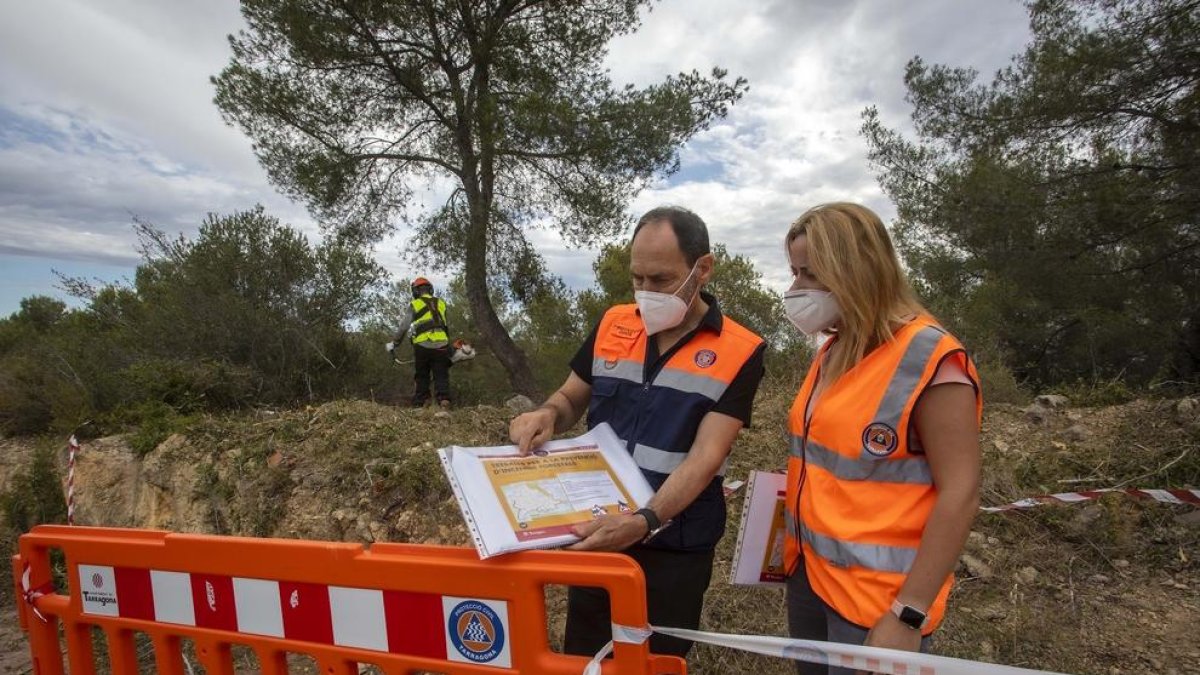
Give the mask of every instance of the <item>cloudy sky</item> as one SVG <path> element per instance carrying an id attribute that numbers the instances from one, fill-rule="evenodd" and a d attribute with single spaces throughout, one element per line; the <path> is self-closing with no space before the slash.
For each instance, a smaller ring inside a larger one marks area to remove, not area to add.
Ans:
<path id="1" fill-rule="evenodd" d="M 193 234 L 206 212 L 228 213 L 261 203 L 273 214 L 317 238 L 319 228 L 306 211 L 272 189 L 242 133 L 224 125 L 213 103 L 210 80 L 229 60 L 226 36 L 243 26 L 236 3 L 229 0 L 21 0 L 0 5 L 0 317 L 17 310 L 20 298 L 40 293 L 62 297 L 54 272 L 115 282 L 130 277 L 138 259 L 130 218 L 137 214 L 171 233 Z M 613 43 L 608 65 L 616 81 L 649 84 L 670 73 L 719 65 L 749 79 L 751 90 L 726 119 L 692 140 L 683 150 L 681 171 L 638 197 L 630 208 L 632 215 L 664 202 L 689 206 L 707 220 L 713 240 L 725 243 L 732 252 L 751 256 L 772 287 L 783 289 L 787 276 L 779 241 L 789 221 L 815 202 L 861 200 L 889 219 L 895 213 L 871 173 L 858 129 L 862 108 L 875 104 L 891 126 L 905 126 L 909 111 L 904 102 L 903 66 L 915 54 L 931 62 L 973 67 L 990 76 L 1024 46 L 1029 36 L 1024 9 L 1017 0 L 664 0 L 646 15 L 642 29 Z M 548 231 L 534 235 L 551 268 L 575 288 L 587 287 L 595 251 L 567 249 Z M 380 246 L 376 256 L 398 276 L 429 273 L 406 267 L 399 254 L 404 233 Z"/>

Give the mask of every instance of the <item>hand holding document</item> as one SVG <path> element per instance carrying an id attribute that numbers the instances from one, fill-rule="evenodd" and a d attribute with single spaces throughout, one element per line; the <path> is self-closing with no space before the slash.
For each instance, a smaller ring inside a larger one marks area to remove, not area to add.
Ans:
<path id="1" fill-rule="evenodd" d="M 580 541 L 571 528 L 607 514 L 631 513 L 646 505 L 654 493 L 629 453 L 607 424 L 602 424 L 578 438 L 546 442 L 531 455 L 521 457 L 516 446 L 470 448 L 453 446 L 437 451 L 481 558 L 527 549 L 560 547 Z"/>

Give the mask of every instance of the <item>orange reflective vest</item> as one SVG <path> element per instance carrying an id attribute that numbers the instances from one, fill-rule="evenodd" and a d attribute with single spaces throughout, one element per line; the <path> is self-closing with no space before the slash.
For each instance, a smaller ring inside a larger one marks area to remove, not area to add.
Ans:
<path id="1" fill-rule="evenodd" d="M 703 417 L 710 411 L 762 343 L 761 338 L 724 315 L 719 332 L 702 327 L 654 372 L 647 372 L 645 361 L 648 336 L 635 304 L 611 307 L 599 323 L 593 352 L 592 391 L 588 412 L 589 429 L 607 421 L 624 443 L 653 489 L 657 490 L 688 455 Z M 722 470 L 690 505 L 673 519 L 673 524 L 645 545 L 654 548 L 689 551 L 712 551 L 724 533 L 726 517 Z"/>
<path id="2" fill-rule="evenodd" d="M 901 327 L 892 340 L 869 353 L 847 373 L 827 385 L 806 422 L 805 418 L 827 346 L 818 354 L 789 413 L 791 452 L 788 465 L 786 565 L 792 573 L 805 573 L 818 596 L 848 621 L 869 629 L 889 610 L 915 559 L 924 529 L 938 494 L 911 419 L 914 408 L 944 359 L 966 350 L 929 317 L 920 317 Z M 942 620 L 953 575 L 948 576 L 928 612 L 930 620 L 924 632 L 929 635 Z M 968 375 L 978 384 L 978 376 L 971 361 L 966 358 Z M 982 416 L 982 401 L 976 384 L 977 416 Z M 796 570 L 800 559 L 806 569 Z"/>

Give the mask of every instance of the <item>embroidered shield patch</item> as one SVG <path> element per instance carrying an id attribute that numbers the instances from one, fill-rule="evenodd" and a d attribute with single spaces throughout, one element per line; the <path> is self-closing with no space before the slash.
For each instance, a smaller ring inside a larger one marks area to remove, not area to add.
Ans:
<path id="1" fill-rule="evenodd" d="M 877 457 L 886 457 L 895 451 L 898 445 L 898 436 L 896 432 L 890 425 L 876 421 L 866 427 L 863 434 L 863 447 L 870 454 Z"/>

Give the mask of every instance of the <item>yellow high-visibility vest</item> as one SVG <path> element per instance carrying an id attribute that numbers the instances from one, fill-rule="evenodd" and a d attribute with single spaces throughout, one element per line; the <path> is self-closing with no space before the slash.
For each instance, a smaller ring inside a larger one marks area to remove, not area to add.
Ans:
<path id="1" fill-rule="evenodd" d="M 446 304 L 443 300 L 426 295 L 412 300 L 413 321 L 411 331 L 411 340 L 414 345 L 427 342 L 449 342 L 445 317 Z"/>

